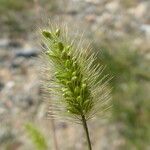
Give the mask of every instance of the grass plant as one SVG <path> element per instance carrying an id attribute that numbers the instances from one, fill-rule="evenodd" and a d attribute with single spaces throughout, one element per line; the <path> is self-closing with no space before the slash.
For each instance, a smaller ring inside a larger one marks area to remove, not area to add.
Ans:
<path id="1" fill-rule="evenodd" d="M 57 27 L 53 26 L 48 30 L 42 30 L 43 39 L 44 45 L 44 53 L 42 59 L 46 61 L 45 69 L 49 71 L 46 75 L 46 82 L 44 82 L 44 87 L 46 84 L 46 89 L 51 95 L 51 103 L 49 107 L 49 112 L 50 116 L 61 119 L 65 119 L 73 121 L 82 125 L 86 135 L 88 148 L 90 150 L 92 150 L 92 146 L 91 142 L 88 128 L 87 121 L 91 119 L 95 116 L 99 116 L 103 118 L 107 113 L 110 107 L 110 89 L 108 85 L 108 75 L 102 77 L 102 73 L 104 69 L 100 64 L 95 64 L 95 59 L 96 61 L 97 54 L 93 53 L 88 47 L 84 47 L 84 45 L 81 38 L 79 42 L 78 37 L 73 37 L 69 36 L 69 32 L 67 28 L 63 27 Z"/>

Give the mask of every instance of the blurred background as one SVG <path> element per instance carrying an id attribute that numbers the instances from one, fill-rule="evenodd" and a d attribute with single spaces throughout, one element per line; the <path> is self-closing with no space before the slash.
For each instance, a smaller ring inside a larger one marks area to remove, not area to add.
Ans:
<path id="1" fill-rule="evenodd" d="M 86 145 L 83 132 L 78 125 L 46 119 L 47 107 L 47 103 L 43 102 L 42 92 L 39 77 L 40 72 L 36 69 L 38 65 L 36 60 L 42 49 L 39 40 L 40 36 L 36 32 L 38 28 L 46 25 L 49 19 L 57 22 L 60 20 L 72 26 L 84 33 L 85 38 L 92 43 L 93 51 L 99 51 L 97 61 L 106 66 L 105 73 L 111 74 L 113 78 L 110 83 L 112 88 L 113 106 L 112 114 L 110 121 L 104 122 L 98 120 L 89 122 L 89 127 L 93 146 L 93 150 L 150 150 L 150 12 L 150 0 L 0 0 L 0 150 L 77 150 L 84 150 Z"/>

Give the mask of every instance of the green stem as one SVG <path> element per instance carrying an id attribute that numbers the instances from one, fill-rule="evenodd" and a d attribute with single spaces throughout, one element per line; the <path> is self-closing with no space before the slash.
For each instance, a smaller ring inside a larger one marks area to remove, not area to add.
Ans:
<path id="1" fill-rule="evenodd" d="M 92 148 L 89 134 L 87 123 L 84 115 L 83 114 L 82 119 L 83 127 L 86 134 L 87 141 L 88 147 L 89 150 L 92 150 Z"/>

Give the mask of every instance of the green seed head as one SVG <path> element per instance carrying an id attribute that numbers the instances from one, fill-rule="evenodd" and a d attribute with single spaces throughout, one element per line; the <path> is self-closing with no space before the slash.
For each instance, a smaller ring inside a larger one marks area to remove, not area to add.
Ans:
<path id="1" fill-rule="evenodd" d="M 65 50 L 63 50 L 61 54 L 61 59 L 66 60 L 67 60 L 67 54 Z"/>
<path id="2" fill-rule="evenodd" d="M 76 77 L 78 76 L 73 76 L 71 80 L 73 81 L 71 82 L 76 82 L 78 78 Z"/>
<path id="3" fill-rule="evenodd" d="M 109 94 L 109 89 L 106 85 L 107 81 L 102 81 L 100 75 L 101 67 L 90 62 L 94 62 L 96 55 L 87 55 L 83 48 L 77 50 L 76 45 L 72 45 L 71 43 L 67 42 L 65 35 L 62 34 L 61 30 L 59 28 L 51 32 L 44 30 L 42 32 L 43 36 L 49 40 L 47 45 L 48 49 L 46 53 L 47 53 L 47 61 L 51 64 L 46 66 L 51 69 L 49 74 L 52 74 L 52 80 L 49 79 L 50 83 L 47 84 L 57 85 L 51 88 L 51 90 L 55 94 L 54 97 L 56 97 L 52 102 L 54 105 L 53 109 L 53 113 L 60 116 L 64 114 L 69 117 L 74 116 L 71 118 L 77 119 L 79 122 L 83 115 L 84 115 L 87 120 L 91 118 L 96 114 L 99 114 L 105 110 L 110 106 L 109 99 L 110 99 Z"/>
<path id="4" fill-rule="evenodd" d="M 58 38 L 60 35 L 60 29 L 56 29 L 56 32 L 55 33 Z"/>
<path id="5" fill-rule="evenodd" d="M 58 42 L 58 47 L 61 52 L 63 51 L 64 47 L 62 42 Z"/>
<path id="6" fill-rule="evenodd" d="M 76 86 L 74 91 L 75 95 L 76 96 L 80 95 L 80 87 Z"/>
<path id="7" fill-rule="evenodd" d="M 42 31 L 42 35 L 46 38 L 52 39 L 53 38 L 51 32 L 44 30 Z"/>

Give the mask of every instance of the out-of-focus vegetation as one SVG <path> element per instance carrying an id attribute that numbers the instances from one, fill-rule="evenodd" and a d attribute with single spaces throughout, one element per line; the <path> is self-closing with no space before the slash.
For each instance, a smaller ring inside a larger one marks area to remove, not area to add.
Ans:
<path id="1" fill-rule="evenodd" d="M 42 134 L 44 133 L 41 133 L 40 129 L 35 126 L 34 124 L 29 123 L 25 125 L 25 128 L 27 133 L 34 145 L 36 149 L 37 150 L 48 150 L 48 146 L 47 141 L 44 135 Z"/>
<path id="2" fill-rule="evenodd" d="M 127 8 L 137 5 L 138 1 L 139 0 L 121 0 L 122 5 L 126 8 Z"/>
<path id="3" fill-rule="evenodd" d="M 40 11 L 43 7 L 44 9 L 43 15 L 44 14 L 48 12 L 54 13 L 53 12 L 57 11 L 58 8 L 57 1 L 49 0 L 41 0 L 43 1 L 37 0 L 23 0 L 25 1 L 17 0 L 0 0 L 0 21 L 1 29 L 0 29 L 2 32 L 1 37 L 2 35 L 6 36 L 9 32 L 9 36 L 13 38 L 14 36 L 15 38 L 21 35 L 23 35 L 24 38 L 26 36 L 24 35 L 34 30 L 34 32 L 36 27 L 37 29 L 37 24 L 38 22 L 40 26 L 40 24 L 38 19 L 44 19 L 41 17 L 43 17 L 41 13 L 40 15 Z M 51 13 L 50 15 L 52 15 Z"/>
<path id="4" fill-rule="evenodd" d="M 25 25 L 28 25 L 29 23 L 24 22 L 26 19 L 27 21 L 27 16 L 30 15 L 32 6 L 34 5 L 33 0 L 30 1 L 30 0 L 21 1 L 17 0 L 0 0 L 0 13 L 1 23 L 0 23 L 2 28 L 1 31 L 5 32 L 7 33 L 8 32 L 12 34 L 13 35 L 18 35 L 20 33 L 25 32 L 26 28 Z M 26 12 L 27 8 L 28 10 L 28 15 Z M 24 21 L 22 20 L 24 19 Z M 25 23 L 27 24 L 24 24 Z"/>
<path id="5" fill-rule="evenodd" d="M 31 5 L 33 5 L 33 0 L 20 1 L 16 0 L 0 0 L 0 12 L 2 13 L 6 12 L 4 13 L 9 13 L 9 11 L 22 11 L 29 7 Z"/>
<path id="6" fill-rule="evenodd" d="M 150 89 L 149 85 L 150 81 L 150 75 L 149 60 L 146 59 L 144 54 L 141 53 L 140 50 L 131 48 L 132 41 L 127 40 L 122 42 L 118 41 L 109 42 L 101 45 L 96 44 L 96 48 L 101 50 L 99 60 L 102 64 L 107 65 L 106 70 L 105 68 L 105 73 L 111 74 L 113 77 L 111 84 L 113 88 L 113 122 L 117 123 L 121 126 L 118 129 L 120 134 L 126 141 L 126 142 L 123 148 L 126 149 L 132 149 L 139 150 L 148 148 L 149 144 L 150 136 L 150 125 L 149 127 L 150 119 L 149 117 L 150 113 L 150 95 L 149 91 Z"/>

